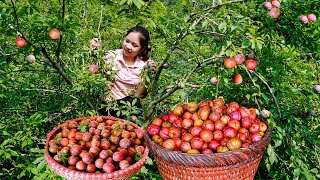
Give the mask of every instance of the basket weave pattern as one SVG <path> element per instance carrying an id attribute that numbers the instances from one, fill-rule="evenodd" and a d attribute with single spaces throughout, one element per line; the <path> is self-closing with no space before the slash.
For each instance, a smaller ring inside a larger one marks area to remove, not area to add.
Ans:
<path id="1" fill-rule="evenodd" d="M 83 172 L 75 170 L 72 170 L 56 162 L 51 156 L 48 150 L 49 145 L 49 141 L 59 132 L 61 131 L 61 127 L 66 123 L 68 123 L 72 121 L 76 121 L 78 122 L 91 117 L 83 117 L 85 118 L 80 118 L 66 121 L 66 122 L 55 128 L 47 135 L 46 143 L 45 156 L 46 161 L 55 173 L 69 180 L 128 180 L 138 172 L 144 164 L 148 156 L 149 149 L 146 146 L 143 156 L 143 158 L 138 161 L 134 164 L 122 170 L 120 170 L 110 173 L 99 173 L 101 174 Z M 103 116 L 101 117 L 105 120 L 111 119 L 109 120 L 128 122 L 130 121 L 127 121 L 122 119 L 109 116 Z M 130 123 L 130 125 L 137 129 L 141 129 L 140 127 L 135 124 L 131 122 Z"/>
<path id="2" fill-rule="evenodd" d="M 271 140 L 271 129 L 268 123 L 266 121 L 268 128 L 263 137 L 262 140 L 249 146 L 248 148 L 242 148 L 232 151 L 222 153 L 206 154 L 190 154 L 171 151 L 162 147 L 150 139 L 148 133 L 146 133 L 146 142 L 148 147 L 153 155 L 161 175 L 163 179 L 174 180 L 207 179 L 218 180 L 241 179 L 241 180 L 245 179 L 252 180 L 254 177 L 264 152 Z"/>

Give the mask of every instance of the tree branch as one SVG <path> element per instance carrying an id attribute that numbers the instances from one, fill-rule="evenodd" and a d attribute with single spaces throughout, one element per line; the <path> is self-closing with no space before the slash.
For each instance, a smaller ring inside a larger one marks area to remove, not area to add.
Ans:
<path id="1" fill-rule="evenodd" d="M 236 1 L 231 1 L 223 3 L 217 4 L 218 5 L 212 4 L 212 6 L 209 6 L 202 11 L 204 12 L 208 12 L 205 14 L 208 14 L 212 12 L 214 10 L 216 10 L 222 7 L 223 6 L 228 5 L 234 3 L 242 2 L 246 0 L 234 0 Z M 197 13 L 193 13 L 189 16 L 192 17 L 197 15 Z"/>
<path id="2" fill-rule="evenodd" d="M 168 60 L 172 52 L 176 49 L 178 44 L 187 36 L 192 29 L 196 26 L 214 10 L 219 8 L 225 5 L 233 3 L 240 2 L 245 1 L 243 0 L 234 0 L 236 1 L 231 1 L 224 3 L 222 3 L 217 5 L 213 5 L 203 11 L 203 12 L 207 11 L 205 14 L 200 16 L 201 17 L 196 18 L 197 13 L 194 13 L 190 14 L 189 19 L 187 22 L 194 22 L 189 24 L 192 24 L 184 30 L 181 31 L 185 33 L 180 33 L 180 34 L 177 40 L 172 44 L 170 49 L 167 51 L 167 55 L 166 56 L 163 60 L 157 71 L 153 80 L 151 83 L 151 89 L 154 90 L 150 93 L 151 95 L 151 102 L 148 107 L 145 116 L 144 121 L 148 120 L 152 113 L 154 108 L 155 108 L 156 104 L 160 102 L 167 97 L 172 94 L 178 89 L 179 89 L 177 84 L 175 88 L 174 88 L 170 90 L 164 95 L 160 98 L 156 99 L 155 93 L 157 89 L 156 86 L 160 76 L 162 69 L 163 71 L 163 66 Z M 185 79 L 189 78 L 193 73 L 202 67 L 203 67 L 207 65 L 204 61 L 202 64 L 200 64 L 191 72 L 189 74 Z"/>
<path id="3" fill-rule="evenodd" d="M 13 0 L 11 0 L 11 3 L 14 11 L 14 15 L 16 20 L 17 26 L 17 31 L 20 36 L 24 39 L 33 47 L 43 53 L 43 54 L 49 61 L 53 66 L 59 73 L 67 83 L 67 84 L 72 85 L 72 81 L 67 75 L 64 69 L 57 63 L 52 60 L 48 54 L 46 50 L 43 46 L 39 47 L 37 46 L 23 34 L 20 30 L 18 18 L 15 6 Z M 64 15 L 64 9 L 63 11 L 63 17 Z M 60 40 L 61 42 L 61 37 Z"/>
<path id="4" fill-rule="evenodd" d="M 64 79 L 67 83 L 67 84 L 72 85 L 73 83 L 71 79 L 67 76 L 63 68 L 57 63 L 52 60 L 48 54 L 45 48 L 43 47 L 41 47 L 40 50 L 44 55 L 50 62 L 53 66 L 59 73 Z"/>
<path id="5" fill-rule="evenodd" d="M 253 71 L 250 72 L 252 73 L 258 77 L 267 87 L 271 94 L 275 102 L 276 106 L 278 110 L 279 115 L 280 119 L 282 117 L 281 110 L 278 103 L 276 97 L 275 99 L 274 93 L 273 93 L 271 88 L 268 84 L 263 78 L 263 77 L 258 74 L 257 72 Z"/>
<path id="6" fill-rule="evenodd" d="M 100 16 L 97 32 L 98 30 L 98 36 L 99 42 L 101 40 L 100 29 L 102 22 L 102 18 L 103 20 L 102 15 L 102 9 L 103 9 L 101 5 Z"/>
<path id="7" fill-rule="evenodd" d="M 28 72 L 44 72 L 48 73 L 47 71 L 43 70 L 29 69 L 22 69 L 18 70 L 15 70 L 7 72 L 0 73 L 0 76 L 10 74 L 8 73 L 13 73 Z M 57 73 L 56 70 L 55 72 L 48 72 L 50 73 Z"/>
<path id="8" fill-rule="evenodd" d="M 11 0 L 11 2 L 14 12 L 16 22 L 17 26 L 17 29 L 20 33 L 19 25 L 19 21 L 16 10 L 13 0 Z"/>
<path id="9" fill-rule="evenodd" d="M 63 91 L 56 90 L 42 89 L 34 89 L 26 88 L 23 90 L 28 91 L 37 91 L 46 92 L 57 93 L 61 93 L 65 94 L 65 93 L 61 92 Z M 71 97 L 77 100 L 78 100 L 78 98 L 70 94 L 66 94 Z M 19 90 L 21 89 L 16 89 Z"/>
<path id="10" fill-rule="evenodd" d="M 199 88 L 206 87 L 206 85 L 200 85 L 188 83 L 185 83 L 185 85 L 193 88 Z"/>
<path id="11" fill-rule="evenodd" d="M 156 89 L 156 86 L 160 76 L 162 69 L 163 71 L 163 66 L 168 60 L 172 52 L 176 49 L 178 44 L 186 37 L 190 30 L 200 22 L 203 18 L 204 17 L 197 19 L 192 25 L 188 27 L 186 31 L 183 33 L 184 30 L 183 29 L 176 41 L 174 41 L 170 48 L 167 52 L 166 56 L 163 60 L 161 64 L 158 68 L 156 72 L 155 76 L 151 83 L 151 88 L 152 90 Z M 150 97 L 154 97 L 155 93 L 153 92 L 151 94 L 152 96 Z M 157 29 L 161 31 L 159 32 L 162 32 L 159 28 Z"/>
<path id="12" fill-rule="evenodd" d="M 222 3 L 215 5 L 214 4 L 211 6 L 210 6 L 203 10 L 205 12 L 206 11 L 211 12 L 211 11 L 226 5 L 234 3 L 243 2 L 246 0 L 233 0 L 235 1 L 231 1 Z"/>
<path id="13" fill-rule="evenodd" d="M 182 32 L 184 31 L 184 33 L 180 33 L 180 34 L 177 40 L 172 44 L 170 49 L 168 51 L 166 56 L 163 60 L 157 71 L 153 80 L 151 83 L 151 89 L 155 89 L 157 83 L 162 70 L 163 70 L 163 66 L 168 60 L 172 52 L 176 49 L 178 44 L 188 35 L 190 30 L 191 30 L 196 26 L 205 18 L 214 10 L 219 8 L 225 5 L 233 3 L 245 1 L 243 0 L 234 0 L 236 1 L 231 1 L 217 5 L 210 6 L 210 7 L 204 10 L 204 12 L 207 11 L 205 14 L 200 16 L 201 17 L 196 18 L 197 13 L 194 13 L 190 14 L 189 19 L 187 22 L 194 22 L 188 27 L 187 27 L 185 31 L 183 29 Z M 150 93 L 152 94 L 152 97 L 154 97 L 154 93 Z M 161 29 L 160 32 L 162 32 Z"/>
<path id="14" fill-rule="evenodd" d="M 61 33 L 57 49 L 56 50 L 56 54 L 57 62 L 60 62 L 60 66 L 61 65 L 60 56 L 60 52 L 63 36 Z M 62 28 L 64 24 L 65 10 L 65 0 L 61 1 L 63 2 L 62 9 Z"/>
<path id="15" fill-rule="evenodd" d="M 216 33 L 218 32 L 206 31 L 195 31 L 195 33 L 205 34 L 209 35 L 213 35 L 226 36 L 224 34 Z"/>
<path id="16" fill-rule="evenodd" d="M 144 116 L 144 122 L 148 121 L 154 110 L 157 104 L 159 103 L 171 95 L 176 91 L 179 89 L 178 83 L 177 83 L 173 86 L 169 86 L 163 91 L 159 93 L 157 97 L 160 97 L 158 98 L 153 98 L 156 100 L 152 100 L 149 105 Z M 200 69 L 208 65 L 212 64 L 216 61 L 222 57 L 210 57 L 212 58 L 205 59 L 203 62 L 199 63 L 198 64 L 190 73 L 181 78 L 185 82 L 190 78 L 192 74 L 193 74 Z"/>

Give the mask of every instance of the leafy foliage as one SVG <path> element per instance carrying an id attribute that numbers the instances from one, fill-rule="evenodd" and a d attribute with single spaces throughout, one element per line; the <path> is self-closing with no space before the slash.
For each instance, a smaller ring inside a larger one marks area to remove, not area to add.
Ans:
<path id="1" fill-rule="evenodd" d="M 143 116 L 150 114 L 149 118 L 168 111 L 177 104 L 187 102 L 215 98 L 222 95 L 228 101 L 236 101 L 245 106 L 255 107 L 260 110 L 269 109 L 273 115 L 268 119 L 273 131 L 272 141 L 267 150 L 256 175 L 256 179 L 272 178 L 277 179 L 315 179 L 320 178 L 319 142 L 320 118 L 319 95 L 313 91 L 313 86 L 320 83 L 320 56 L 319 21 L 303 24 L 299 22 L 299 15 L 313 13 L 319 16 L 319 4 L 317 0 L 305 1 L 287 0 L 281 2 L 280 8 L 282 15 L 276 19 L 270 18 L 267 11 L 262 8 L 263 1 L 200 1 L 143 1 L 139 0 L 107 1 L 54 1 L 50 2 L 26 1 L 14 1 L 2 0 L 0 4 L 1 15 L 0 28 L 0 116 L 0 153 L 1 179 L 29 179 L 58 178 L 47 165 L 43 155 L 46 135 L 54 127 L 68 119 L 96 114 L 96 110 L 105 106 L 109 108 L 115 106 L 113 103 L 101 104 L 101 95 L 106 92 L 106 86 L 112 83 L 112 74 L 89 74 L 88 69 L 90 64 L 104 65 L 103 57 L 106 51 L 120 48 L 125 30 L 137 24 L 147 27 L 151 35 L 152 59 L 157 62 L 159 76 L 158 81 L 149 80 L 149 95 L 142 101 L 143 109 L 137 109 L 131 104 L 126 104 L 119 110 L 129 118 L 133 115 L 141 112 L 136 123 L 142 126 L 146 121 Z M 227 70 L 223 64 L 224 57 L 232 57 L 237 54 L 252 55 L 259 63 L 256 72 L 247 71 L 244 65 L 238 65 L 235 69 Z M 133 179 L 161 179 L 151 155 L 146 164 Z M 62 33 L 61 40 L 54 41 L 49 38 L 48 31 L 57 27 Z M 94 50 L 90 49 L 89 40 L 96 36 L 102 44 L 102 49 Z M 20 34 L 28 39 L 26 47 L 21 48 L 16 47 L 15 40 Z M 243 83 L 239 85 L 232 84 L 232 75 L 237 72 L 242 74 Z M 30 53 L 36 56 L 36 63 L 30 63 L 25 59 Z M 219 81 L 218 85 L 209 84 L 212 76 L 218 77 Z M 168 69 L 161 69 L 164 62 L 169 64 Z M 179 82 L 184 82 L 184 88 L 177 87 Z"/>

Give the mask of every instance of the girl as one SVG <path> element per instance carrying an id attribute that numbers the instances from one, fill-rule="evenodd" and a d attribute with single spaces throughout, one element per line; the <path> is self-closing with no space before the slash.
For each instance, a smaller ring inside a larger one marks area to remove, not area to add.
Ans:
<path id="1" fill-rule="evenodd" d="M 146 29 L 140 26 L 136 26 L 130 29 L 129 29 L 123 41 L 122 45 L 122 49 L 118 49 L 114 51 L 110 51 L 106 59 L 106 64 L 110 63 L 112 62 L 115 67 L 113 67 L 117 72 L 114 78 L 113 84 L 109 88 L 111 96 L 104 99 L 105 102 L 116 101 L 119 106 L 123 104 L 119 101 L 127 101 L 131 102 L 135 99 L 135 95 L 138 95 L 138 97 L 144 97 L 146 94 L 146 88 L 142 85 L 140 85 L 142 79 L 141 78 L 142 74 L 141 73 L 145 65 L 147 65 L 155 70 L 156 66 L 154 61 L 150 59 L 151 50 L 148 46 L 149 40 L 150 40 L 149 33 Z M 103 108 L 98 111 L 101 115 L 106 115 L 117 116 L 115 110 Z M 140 105 L 139 99 L 136 104 L 137 107 L 141 108 L 141 103 Z M 125 118 L 121 114 L 120 117 Z"/>

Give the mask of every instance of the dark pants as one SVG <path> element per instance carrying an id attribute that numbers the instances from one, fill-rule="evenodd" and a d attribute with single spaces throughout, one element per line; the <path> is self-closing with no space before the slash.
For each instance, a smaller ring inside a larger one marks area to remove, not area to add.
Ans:
<path id="1" fill-rule="evenodd" d="M 116 102 L 117 106 L 118 104 L 119 110 L 113 109 L 112 107 L 109 109 L 103 108 L 98 110 L 98 113 L 103 116 L 111 116 L 120 118 L 125 119 L 130 118 L 126 116 L 128 115 L 122 113 L 122 109 L 126 108 L 124 107 L 125 105 L 120 101 L 124 101 L 125 103 L 130 102 L 131 105 L 134 99 L 137 99 L 136 103 L 134 105 L 135 107 L 133 108 L 137 108 L 141 109 L 142 108 L 139 97 L 138 99 L 132 96 L 128 96 L 122 99 L 117 100 Z M 137 115 L 140 113 L 134 113 L 130 115 Z M 117 114 L 118 110 L 119 111 L 121 112 L 119 116 Z M 109 103 L 104 101 L 101 103 L 105 104 Z"/>

